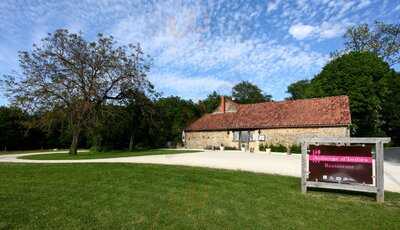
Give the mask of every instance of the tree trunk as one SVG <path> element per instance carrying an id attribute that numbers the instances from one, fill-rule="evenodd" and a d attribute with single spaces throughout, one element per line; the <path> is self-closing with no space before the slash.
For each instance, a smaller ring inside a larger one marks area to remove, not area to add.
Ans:
<path id="1" fill-rule="evenodd" d="M 79 140 L 80 131 L 78 130 L 74 130 L 72 136 L 73 134 L 71 146 L 70 147 L 69 154 L 76 155 L 77 155 L 77 151 Z"/>
<path id="2" fill-rule="evenodd" d="M 133 150 L 134 140 L 134 136 L 132 133 L 130 137 L 129 147 L 129 151 L 132 151 Z"/>

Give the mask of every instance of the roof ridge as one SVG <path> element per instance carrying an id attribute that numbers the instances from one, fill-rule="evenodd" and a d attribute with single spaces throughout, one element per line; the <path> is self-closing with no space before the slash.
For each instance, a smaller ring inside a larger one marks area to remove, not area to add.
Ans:
<path id="1" fill-rule="evenodd" d="M 276 104 L 283 103 L 291 102 L 304 101 L 319 100 L 323 100 L 333 98 L 348 97 L 348 95 L 338 95 L 336 96 L 317 97 L 311 98 L 297 99 L 291 100 L 273 101 L 260 102 L 247 104 L 238 103 L 236 102 L 239 106 L 245 106 L 261 104 L 274 103 Z"/>

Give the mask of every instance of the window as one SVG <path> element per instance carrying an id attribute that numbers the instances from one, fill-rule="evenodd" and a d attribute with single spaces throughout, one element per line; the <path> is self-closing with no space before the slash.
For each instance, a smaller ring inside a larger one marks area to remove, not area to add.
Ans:
<path id="1" fill-rule="evenodd" d="M 233 131 L 233 141 L 239 141 L 240 131 Z"/>
<path id="2" fill-rule="evenodd" d="M 233 141 L 238 141 L 245 142 L 254 141 L 255 139 L 254 133 L 250 131 L 233 131 Z"/>
<path id="3" fill-rule="evenodd" d="M 256 141 L 256 137 L 254 133 L 255 132 L 248 132 L 250 133 L 249 136 L 250 134 L 249 138 L 250 136 L 249 140 L 252 141 Z"/>

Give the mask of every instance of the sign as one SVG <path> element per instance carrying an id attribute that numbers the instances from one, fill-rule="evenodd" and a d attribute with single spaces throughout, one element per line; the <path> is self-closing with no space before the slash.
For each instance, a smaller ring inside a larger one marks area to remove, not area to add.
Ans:
<path id="1" fill-rule="evenodd" d="M 373 184 L 372 157 L 370 145 L 362 146 L 343 146 L 325 145 L 317 146 L 314 145 L 310 146 L 309 163 L 309 174 L 308 181 L 325 182 L 333 183 L 352 184 L 358 183 L 361 184 Z"/>
<path id="2" fill-rule="evenodd" d="M 258 138 L 259 141 L 265 141 L 265 135 L 259 135 Z"/>
<path id="3" fill-rule="evenodd" d="M 370 193 L 375 193 L 377 202 L 384 202 L 384 144 L 390 142 L 390 138 L 376 137 L 311 137 L 299 139 L 302 151 L 301 164 L 301 190 L 303 194 L 307 193 L 307 188 L 319 188 L 341 190 L 356 191 Z M 375 160 L 372 159 L 371 148 L 375 144 Z"/>

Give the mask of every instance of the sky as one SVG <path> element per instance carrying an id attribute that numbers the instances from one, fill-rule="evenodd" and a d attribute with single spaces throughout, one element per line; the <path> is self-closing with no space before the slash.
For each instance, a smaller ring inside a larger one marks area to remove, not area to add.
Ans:
<path id="1" fill-rule="evenodd" d="M 74 32 L 82 32 L 86 40 L 93 40 L 97 33 L 112 35 L 120 45 L 140 43 L 146 53 L 154 60 L 148 77 L 163 96 L 175 95 L 196 101 L 205 97 L 214 90 L 222 94 L 230 94 L 232 86 L 241 81 L 246 80 L 257 85 L 267 94 L 271 94 L 274 100 L 281 100 L 288 96 L 286 92 L 288 85 L 298 80 L 313 78 L 329 60 L 329 53 L 343 47 L 343 34 L 348 26 L 364 23 L 373 23 L 376 19 L 388 23 L 400 23 L 400 0 L 299 0 L 285 1 L 281 0 L 253 1 L 219 0 L 199 1 L 174 1 L 162 0 L 158 1 L 110 0 L 72 0 L 68 1 L 54 0 L 0 0 L 0 76 L 21 71 L 18 64 L 18 50 L 30 51 L 33 43 L 40 44 L 41 38 L 61 27 Z M 7 99 L 0 94 L 0 104 L 7 104 Z"/>

